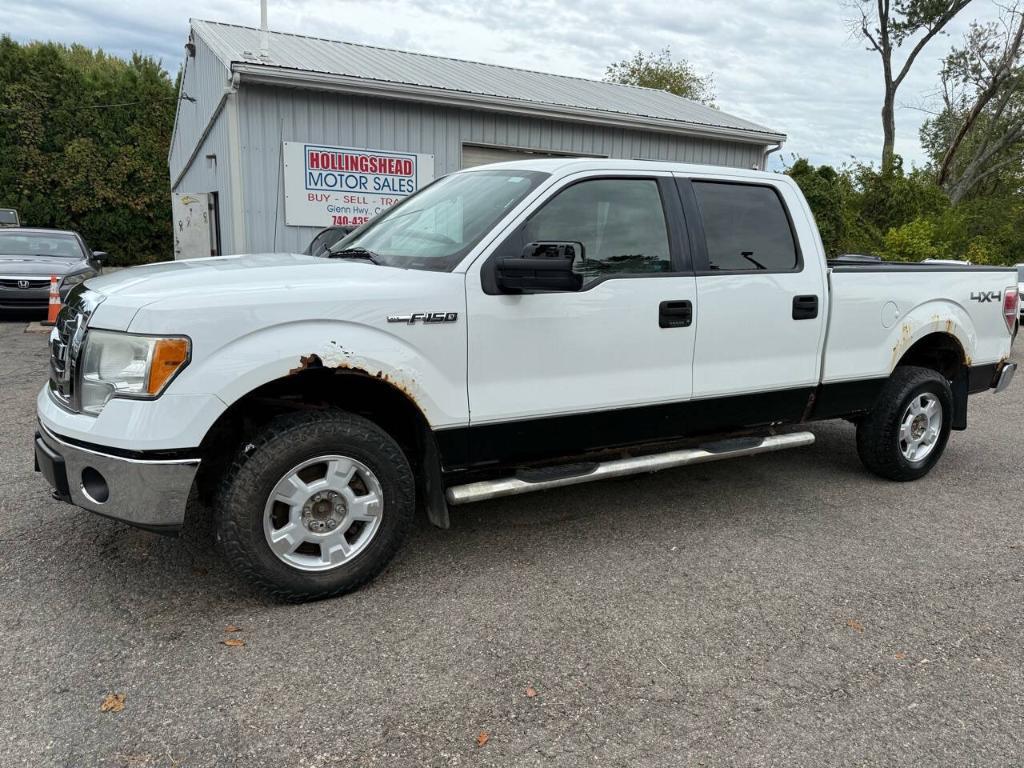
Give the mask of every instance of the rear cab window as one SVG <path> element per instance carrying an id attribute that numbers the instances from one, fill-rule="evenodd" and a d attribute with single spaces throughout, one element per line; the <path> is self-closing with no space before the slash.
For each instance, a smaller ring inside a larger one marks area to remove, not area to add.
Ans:
<path id="1" fill-rule="evenodd" d="M 689 218 L 697 218 L 696 237 L 703 240 L 706 264 L 698 264 L 698 270 L 710 274 L 737 272 L 796 272 L 802 269 L 801 255 L 788 212 L 779 193 L 774 186 L 764 184 L 693 180 L 691 184 L 693 205 Z M 680 188 L 685 200 L 685 188 Z"/>

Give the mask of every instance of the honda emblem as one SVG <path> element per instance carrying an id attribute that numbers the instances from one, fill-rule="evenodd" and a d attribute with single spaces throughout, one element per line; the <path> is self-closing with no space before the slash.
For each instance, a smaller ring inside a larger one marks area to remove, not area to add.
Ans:
<path id="1" fill-rule="evenodd" d="M 18 280 L 17 285 L 19 289 L 26 289 L 30 288 L 30 280 Z"/>

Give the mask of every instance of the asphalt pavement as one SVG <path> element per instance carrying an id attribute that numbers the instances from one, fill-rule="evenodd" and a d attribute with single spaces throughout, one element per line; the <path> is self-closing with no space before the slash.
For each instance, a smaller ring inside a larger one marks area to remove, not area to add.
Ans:
<path id="1" fill-rule="evenodd" d="M 203 534 L 174 539 L 139 531 L 52 500 L 44 480 L 33 472 L 34 399 L 46 373 L 46 335 L 28 332 L 23 318 L 0 326 L 0 766 L 162 767 L 495 766 L 979 766 L 1024 764 L 1024 379 L 1003 394 L 972 397 L 968 432 L 954 434 L 940 466 L 921 482 L 897 485 L 865 474 L 856 458 L 853 427 L 843 422 L 817 425 L 814 447 L 455 508 L 449 532 L 422 523 L 390 568 L 365 589 L 339 599 L 293 607 L 268 600 L 230 572 Z"/>

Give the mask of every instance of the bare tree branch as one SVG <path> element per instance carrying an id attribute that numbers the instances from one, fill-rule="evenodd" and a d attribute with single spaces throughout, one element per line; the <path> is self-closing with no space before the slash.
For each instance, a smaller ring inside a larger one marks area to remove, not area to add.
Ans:
<path id="1" fill-rule="evenodd" d="M 962 10 L 973 0 L 957 0 L 951 4 L 949 9 L 938 17 L 928 29 L 924 37 L 919 40 L 910 53 L 894 82 L 895 87 L 898 88 L 909 73 L 913 64 L 926 45 Z"/>
<path id="2" fill-rule="evenodd" d="M 966 117 L 949 145 L 941 163 L 938 175 L 938 182 L 940 186 L 945 184 L 949 176 L 953 163 L 964 140 L 975 125 L 985 109 L 1002 89 L 1007 95 L 1000 109 L 1000 114 L 1009 98 L 1009 93 L 1004 87 L 1012 75 L 1014 66 L 1019 58 L 1024 37 L 1024 13 L 1022 13 L 1009 44 L 1005 47 L 1003 56 L 996 66 L 990 69 L 992 74 L 987 84 L 982 87 Z"/>

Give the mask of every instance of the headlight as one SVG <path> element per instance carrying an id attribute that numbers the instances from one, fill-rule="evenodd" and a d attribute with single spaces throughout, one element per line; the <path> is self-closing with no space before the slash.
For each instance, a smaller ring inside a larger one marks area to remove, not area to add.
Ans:
<path id="1" fill-rule="evenodd" d="M 91 329 L 87 334 L 81 368 L 81 407 L 84 413 L 98 414 L 113 396 L 148 399 L 158 396 L 177 373 L 188 364 L 190 356 L 190 340 L 182 337 L 152 337 Z"/>
<path id="2" fill-rule="evenodd" d="M 60 282 L 61 289 L 73 287 L 83 282 L 94 275 L 92 272 L 84 272 L 80 273 L 67 275 L 62 278 Z"/>

